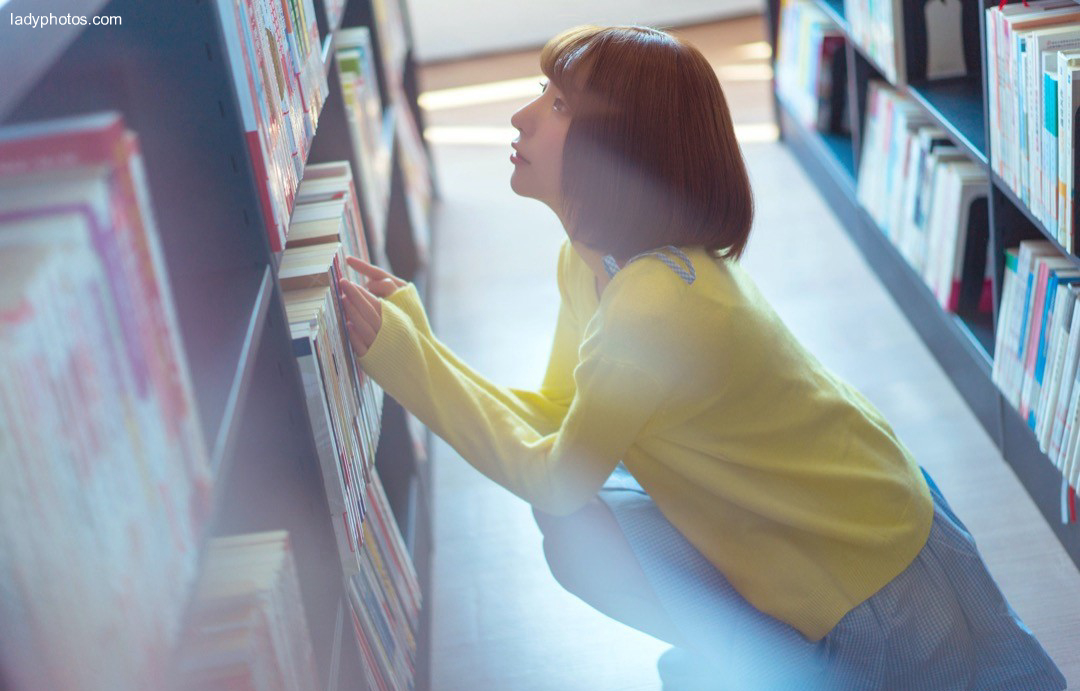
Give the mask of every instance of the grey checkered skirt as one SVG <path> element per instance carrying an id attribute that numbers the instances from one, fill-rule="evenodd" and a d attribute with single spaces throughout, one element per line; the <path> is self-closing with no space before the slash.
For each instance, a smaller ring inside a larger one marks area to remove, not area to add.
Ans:
<path id="1" fill-rule="evenodd" d="M 928 542 L 910 566 L 873 596 L 849 612 L 820 642 L 810 643 L 794 628 L 757 610 L 740 596 L 721 574 L 663 516 L 649 497 L 621 463 L 599 494 L 610 508 L 658 597 L 685 640 L 693 641 L 694 653 L 708 657 L 716 690 L 881 691 L 1059 691 L 1067 687 L 1063 675 L 1005 600 L 978 553 L 974 540 L 927 475 L 935 503 L 935 515 Z"/>

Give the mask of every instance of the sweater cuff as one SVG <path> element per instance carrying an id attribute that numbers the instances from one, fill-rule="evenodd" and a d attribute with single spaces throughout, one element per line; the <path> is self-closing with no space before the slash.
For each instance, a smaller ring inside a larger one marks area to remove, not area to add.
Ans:
<path id="1" fill-rule="evenodd" d="M 407 346 L 411 333 L 416 327 L 402 308 L 388 299 L 382 299 L 382 321 L 375 339 L 365 354 L 357 360 L 358 364 L 379 383 L 384 386 L 385 381 L 403 368 L 409 366 L 408 359 L 409 350 Z M 393 295 L 404 292 L 404 288 L 396 291 Z"/>
<path id="2" fill-rule="evenodd" d="M 409 283 L 396 290 L 384 299 L 384 304 L 390 302 L 399 307 L 412 322 L 421 333 L 430 334 L 431 329 L 425 309 L 414 284 Z"/>

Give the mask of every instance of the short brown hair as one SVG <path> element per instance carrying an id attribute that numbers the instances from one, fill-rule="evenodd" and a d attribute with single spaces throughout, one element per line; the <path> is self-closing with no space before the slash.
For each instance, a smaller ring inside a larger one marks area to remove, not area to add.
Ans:
<path id="1" fill-rule="evenodd" d="M 541 54 L 541 70 L 565 94 L 572 117 L 563 152 L 562 188 L 564 208 L 575 240 L 622 260 L 663 245 L 702 246 L 721 257 L 738 258 L 746 245 L 753 216 L 753 199 L 747 172 L 735 135 L 729 109 L 714 70 L 696 48 L 665 32 L 638 26 L 599 27 L 584 26 L 565 31 L 548 42 Z"/>

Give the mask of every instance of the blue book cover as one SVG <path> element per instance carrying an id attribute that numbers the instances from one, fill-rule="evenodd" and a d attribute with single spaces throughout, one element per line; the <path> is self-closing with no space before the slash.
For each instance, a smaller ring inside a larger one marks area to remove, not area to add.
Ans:
<path id="1" fill-rule="evenodd" d="M 1050 340 L 1053 336 L 1050 327 L 1053 320 L 1054 306 L 1056 302 L 1057 288 L 1061 285 L 1066 285 L 1080 282 L 1080 277 L 1073 268 L 1063 271 L 1051 270 L 1049 275 L 1043 311 L 1042 323 L 1035 363 L 1035 370 L 1034 374 L 1035 384 L 1031 398 L 1033 402 L 1027 421 L 1030 428 L 1035 429 L 1035 409 L 1034 401 L 1038 401 L 1045 370 L 1047 354 Z"/>

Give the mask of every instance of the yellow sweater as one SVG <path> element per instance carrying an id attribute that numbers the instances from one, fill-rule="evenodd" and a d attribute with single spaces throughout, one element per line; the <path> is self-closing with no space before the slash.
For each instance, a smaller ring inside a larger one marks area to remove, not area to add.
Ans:
<path id="1" fill-rule="evenodd" d="M 689 285 L 657 258 L 641 258 L 619 271 L 598 300 L 592 272 L 568 242 L 560 253 L 558 279 L 562 299 L 549 366 L 539 392 L 498 387 L 465 365 L 434 337 L 413 286 L 399 289 L 383 302 L 381 330 L 360 364 L 381 386 L 487 476 L 545 512 L 570 514 L 593 497 L 621 459 L 670 522 L 757 608 L 789 624 L 816 642 L 848 612 L 884 586 L 911 562 L 926 542 L 933 516 L 932 500 L 916 463 L 874 406 L 824 367 L 796 341 L 737 263 L 714 259 L 700 249 L 687 250 L 698 277 Z"/>

